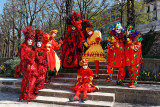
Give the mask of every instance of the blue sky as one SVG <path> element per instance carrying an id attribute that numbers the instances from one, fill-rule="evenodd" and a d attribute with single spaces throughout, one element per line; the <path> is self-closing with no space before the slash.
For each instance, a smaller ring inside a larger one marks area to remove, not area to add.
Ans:
<path id="1" fill-rule="evenodd" d="M 0 0 L 0 14 L 3 12 L 3 8 L 4 4 L 5 2 L 6 4 L 7 0 Z"/>

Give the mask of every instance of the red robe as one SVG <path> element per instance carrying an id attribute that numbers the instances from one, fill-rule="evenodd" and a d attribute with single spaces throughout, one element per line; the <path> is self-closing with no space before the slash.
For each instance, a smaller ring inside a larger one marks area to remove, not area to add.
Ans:
<path id="1" fill-rule="evenodd" d="M 35 53 L 36 57 L 35 60 L 37 64 L 37 70 L 39 74 L 39 76 L 36 81 L 35 93 L 38 93 L 38 90 L 42 89 L 43 87 L 44 89 L 44 83 L 47 82 L 48 82 L 48 77 L 49 79 L 47 69 L 48 68 L 47 61 L 47 50 L 46 49 L 41 47 L 42 48 L 37 48 L 35 49 Z"/>
<path id="2" fill-rule="evenodd" d="M 97 88 L 97 86 L 92 83 L 93 76 L 93 72 L 89 67 L 86 69 L 80 68 L 80 69 L 77 74 L 77 78 L 78 82 L 70 88 L 74 91 L 82 91 L 87 90 L 87 92 L 92 92 L 96 90 Z"/>
<path id="3" fill-rule="evenodd" d="M 56 65 L 56 55 L 55 51 L 59 50 L 59 49 L 61 45 L 62 44 L 58 44 L 52 36 L 48 34 L 46 35 L 45 33 L 44 37 L 44 41 L 45 47 L 47 50 L 48 55 L 47 53 L 48 66 L 51 70 L 52 71 L 55 69 Z M 59 70 L 58 68 L 57 71 Z"/>
<path id="4" fill-rule="evenodd" d="M 79 67 L 79 62 L 82 58 L 82 56 L 84 49 L 83 45 L 84 37 L 82 31 L 79 30 L 79 32 L 76 27 L 76 30 L 71 30 L 70 26 L 66 35 L 63 40 L 63 44 L 61 50 L 62 56 L 61 58 L 62 62 L 62 66 L 65 67 Z"/>
<path id="5" fill-rule="evenodd" d="M 32 47 L 27 45 L 25 44 L 27 43 L 23 43 L 20 48 L 17 54 L 20 58 L 21 60 L 20 64 L 16 67 L 15 72 L 15 77 L 18 77 L 21 72 L 23 72 L 23 77 L 21 85 L 21 94 L 19 98 L 21 101 L 21 99 L 26 100 L 32 99 L 36 97 L 34 96 L 33 92 L 35 85 L 35 83 L 36 79 L 39 75 L 37 71 L 37 66 L 34 60 L 35 60 L 35 53 Z"/>

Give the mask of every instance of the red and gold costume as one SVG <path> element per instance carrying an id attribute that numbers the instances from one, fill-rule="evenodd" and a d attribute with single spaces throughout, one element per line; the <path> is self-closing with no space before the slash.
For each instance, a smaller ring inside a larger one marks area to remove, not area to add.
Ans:
<path id="1" fill-rule="evenodd" d="M 82 56 L 84 49 L 83 44 L 84 40 L 84 36 L 82 30 L 81 31 L 82 27 L 81 24 L 82 22 L 81 17 L 78 13 L 74 12 L 71 17 L 71 20 L 69 24 L 68 22 L 68 29 L 67 33 L 63 39 L 63 44 L 61 49 L 62 57 L 61 56 L 62 63 L 62 67 L 69 67 L 67 68 L 74 67 L 79 67 L 79 62 L 82 58 Z M 73 28 L 74 26 L 74 30 Z"/>
<path id="2" fill-rule="evenodd" d="M 95 79 L 99 78 L 98 77 L 99 71 L 99 61 L 101 62 L 105 62 L 106 60 L 106 58 L 104 52 L 100 43 L 101 39 L 102 39 L 101 36 L 101 32 L 99 31 L 94 31 L 94 29 L 90 27 L 87 27 L 86 31 L 88 32 L 92 31 L 94 33 L 90 36 L 88 36 L 87 41 L 83 44 L 89 49 L 87 50 L 86 51 L 82 57 L 82 59 L 88 59 L 89 62 L 94 62 L 96 66 L 96 74 Z"/>
<path id="3" fill-rule="evenodd" d="M 125 77 L 125 60 L 124 45 L 124 32 L 121 30 L 118 34 L 116 30 L 111 30 L 108 35 L 108 42 L 107 46 L 108 50 L 108 59 L 107 57 L 108 62 L 107 73 L 109 74 L 109 78 L 105 81 L 109 81 L 112 80 L 112 76 L 113 74 L 114 68 L 119 68 L 118 79 L 118 80 L 117 84 L 121 84 L 123 80 Z M 122 25 L 116 24 L 116 25 L 115 29 L 116 29 L 120 26 Z"/>
<path id="4" fill-rule="evenodd" d="M 141 41 L 142 39 L 140 33 L 134 30 L 133 31 L 133 26 L 129 26 L 127 34 L 126 38 L 127 37 L 125 44 L 125 56 L 126 60 L 125 61 L 126 65 L 128 68 L 130 80 L 130 87 L 135 87 L 136 83 L 137 85 L 137 80 L 139 73 L 140 64 L 142 63 L 141 45 Z M 128 33 L 129 32 L 131 33 Z"/>
<path id="5" fill-rule="evenodd" d="M 70 101 L 74 101 L 79 100 L 79 95 L 81 91 L 83 91 L 83 95 L 82 100 L 86 100 L 87 96 L 87 92 L 92 92 L 94 91 L 99 87 L 97 86 L 92 83 L 93 77 L 93 72 L 88 66 L 88 60 L 84 59 L 80 62 L 80 66 L 86 66 L 86 68 L 82 67 L 82 69 L 81 67 L 77 74 L 77 80 L 78 82 L 70 88 L 77 93 L 75 95 L 73 98 L 70 98 Z"/>
<path id="6" fill-rule="evenodd" d="M 50 34 L 44 34 L 44 42 L 43 42 L 45 46 L 45 47 L 47 50 L 47 54 L 48 66 L 52 72 L 55 68 L 55 75 L 58 75 L 58 72 L 60 68 L 60 63 L 61 63 L 59 58 L 55 51 L 59 50 L 59 49 L 63 42 L 62 41 L 61 39 L 59 42 L 59 44 L 57 43 L 52 35 L 54 32 L 55 34 L 56 35 L 58 31 L 55 29 L 54 29 L 50 31 Z"/>
<path id="7" fill-rule="evenodd" d="M 27 40 L 32 39 L 33 41 L 34 37 L 34 29 L 33 31 L 32 27 L 27 27 L 21 31 L 23 32 L 23 33 L 25 37 L 25 42 L 21 44 L 21 46 L 17 54 L 20 57 L 21 61 L 19 65 L 15 68 L 15 77 L 18 77 L 21 72 L 23 73 L 23 77 L 21 85 L 21 94 L 19 98 L 19 100 L 24 99 L 22 100 L 27 100 L 36 98 L 36 97 L 33 93 L 33 91 L 35 87 L 35 82 L 39 75 L 36 68 L 37 68 L 37 66 L 35 62 L 35 54 L 34 50 L 32 46 L 33 44 L 32 45 L 28 45 L 28 44 Z"/>
<path id="8" fill-rule="evenodd" d="M 44 83 L 47 82 L 48 82 L 48 76 L 47 67 L 48 69 L 47 60 L 47 50 L 48 49 L 44 48 L 43 41 L 43 31 L 42 33 L 40 29 L 36 29 L 35 32 L 35 40 L 36 44 L 35 53 L 35 61 L 37 64 L 37 70 L 39 74 L 39 76 L 36 81 L 35 92 L 36 93 L 38 93 L 38 89 L 39 90 L 44 88 Z M 40 42 L 41 43 L 41 47 L 37 46 L 37 42 Z"/>

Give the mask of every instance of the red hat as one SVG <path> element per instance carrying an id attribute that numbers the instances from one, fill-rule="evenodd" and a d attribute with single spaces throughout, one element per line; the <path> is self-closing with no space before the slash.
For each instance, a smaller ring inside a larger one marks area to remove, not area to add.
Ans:
<path id="1" fill-rule="evenodd" d="M 35 33 L 33 29 L 32 30 L 32 26 L 26 26 L 26 28 L 21 30 L 22 31 L 24 35 L 26 40 L 29 39 L 34 39 Z"/>
<path id="2" fill-rule="evenodd" d="M 86 30 L 87 33 L 90 31 L 94 32 L 94 28 L 91 27 L 87 27 Z"/>
<path id="3" fill-rule="evenodd" d="M 56 29 L 52 29 L 49 34 L 52 35 L 54 33 L 58 33 L 58 30 Z"/>
<path id="4" fill-rule="evenodd" d="M 40 41 L 43 42 L 43 36 L 44 34 L 38 27 L 35 31 L 35 40 L 36 42 Z"/>
<path id="5" fill-rule="evenodd" d="M 79 63 L 80 66 L 88 65 L 88 59 L 82 59 Z"/>

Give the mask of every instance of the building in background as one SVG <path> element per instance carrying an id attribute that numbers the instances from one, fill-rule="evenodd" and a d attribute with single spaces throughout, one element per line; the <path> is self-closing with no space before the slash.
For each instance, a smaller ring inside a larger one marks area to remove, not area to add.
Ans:
<path id="1" fill-rule="evenodd" d="M 143 34 L 150 32 L 148 31 L 152 31 L 159 32 L 160 30 L 160 0 L 145 0 L 143 1 L 147 4 L 146 5 L 144 9 L 144 13 L 149 14 L 147 15 L 151 16 L 152 20 L 151 22 L 142 24 L 137 26 L 136 25 L 136 29 L 142 33 Z"/>

